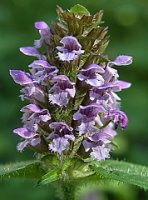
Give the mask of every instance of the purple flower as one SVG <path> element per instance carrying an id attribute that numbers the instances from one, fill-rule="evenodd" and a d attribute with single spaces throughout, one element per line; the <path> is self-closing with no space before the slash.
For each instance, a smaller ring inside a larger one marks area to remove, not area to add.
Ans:
<path id="1" fill-rule="evenodd" d="M 84 106 L 80 106 L 79 110 L 73 115 L 73 119 L 78 121 L 79 125 L 76 129 L 79 133 L 79 135 L 85 134 L 86 135 L 90 135 L 97 131 L 97 127 L 96 129 L 95 124 L 96 123 L 100 126 L 102 126 L 102 124 L 100 120 L 100 118 L 98 114 L 100 113 L 104 113 L 105 111 L 105 109 L 100 105 L 95 104 L 91 104 L 91 105 Z"/>
<path id="2" fill-rule="evenodd" d="M 122 90 L 122 89 L 126 89 L 130 87 L 131 85 L 130 83 L 123 81 L 118 81 L 117 79 L 117 81 L 106 83 L 103 85 L 98 87 L 94 87 L 91 89 L 89 95 L 90 93 L 90 99 L 91 101 L 95 101 L 97 103 L 104 105 L 106 108 L 114 105 L 118 105 L 118 103 L 117 101 L 121 100 L 120 99 L 116 93 L 114 92 L 118 92 Z"/>
<path id="3" fill-rule="evenodd" d="M 49 27 L 44 21 L 40 21 L 35 23 L 35 28 L 38 29 L 41 36 L 42 37 L 38 40 L 35 40 L 34 44 L 35 46 L 35 48 L 40 48 L 42 45 L 44 41 L 46 44 L 50 44 L 50 42 L 51 32 Z"/>
<path id="4" fill-rule="evenodd" d="M 92 153 L 91 151 L 90 156 L 94 159 L 101 160 L 105 160 L 106 158 L 110 158 L 110 154 L 109 154 L 111 150 L 111 145 L 105 144 L 102 145 L 93 147 L 92 148 Z"/>
<path id="5" fill-rule="evenodd" d="M 22 71 L 20 70 L 10 70 L 10 75 L 11 75 L 13 79 L 16 83 L 21 85 L 25 87 L 21 90 L 21 93 L 23 94 L 20 95 L 22 99 L 22 100 L 27 99 L 31 100 L 32 101 L 37 100 L 41 102 L 44 102 L 45 100 L 45 95 L 40 85 L 36 84 L 36 82 L 30 74 Z"/>
<path id="6" fill-rule="evenodd" d="M 131 56 L 123 55 L 121 55 L 117 57 L 116 58 L 114 61 L 111 61 L 107 64 L 110 66 L 115 65 L 119 66 L 123 66 L 130 65 L 132 63 L 133 59 Z"/>
<path id="7" fill-rule="evenodd" d="M 116 81 L 103 84 L 105 85 L 103 85 L 95 88 L 97 88 L 101 90 L 111 90 L 115 92 L 121 91 L 122 89 L 126 89 L 130 87 L 131 85 L 131 83 L 119 80 Z"/>
<path id="8" fill-rule="evenodd" d="M 14 130 L 14 134 L 15 133 L 21 137 L 25 139 L 29 139 L 35 137 L 36 135 L 36 133 L 34 129 L 32 130 L 30 130 L 26 128 L 18 128 Z"/>
<path id="9" fill-rule="evenodd" d="M 75 139 L 75 138 L 72 132 L 74 130 L 65 123 L 63 122 L 52 122 L 49 126 L 52 130 L 53 128 L 53 132 L 49 135 L 47 139 L 53 140 L 52 141 L 49 145 L 49 149 L 52 151 L 57 153 L 61 155 L 63 151 L 67 150 L 69 149 L 70 141 L 74 141 Z"/>
<path id="10" fill-rule="evenodd" d="M 29 65 L 29 66 L 31 69 L 32 76 L 35 81 L 44 85 L 47 85 L 48 84 L 48 80 L 49 82 L 53 77 L 53 76 L 57 75 L 58 69 L 54 66 L 50 65 L 47 61 L 41 60 L 35 60 L 34 62 Z"/>
<path id="11" fill-rule="evenodd" d="M 102 131 L 100 132 L 99 132 L 83 141 L 83 145 L 86 152 L 89 152 L 87 151 L 91 150 L 90 155 L 93 159 L 101 160 L 105 160 L 105 159 L 110 157 L 109 153 L 111 149 L 110 141 L 111 137 L 112 136 L 107 133 L 103 131 Z"/>
<path id="12" fill-rule="evenodd" d="M 81 46 L 77 39 L 78 38 L 76 38 L 72 36 L 66 36 L 59 42 L 63 44 L 63 46 L 58 46 L 56 47 L 59 52 L 58 52 L 58 56 L 61 61 L 67 61 L 69 62 L 73 60 L 76 60 L 80 54 L 84 53 L 84 50 L 81 50 Z"/>
<path id="13" fill-rule="evenodd" d="M 119 96 L 109 88 L 107 89 L 100 89 L 98 86 L 97 88 L 93 88 L 90 92 L 90 99 L 91 101 L 101 105 L 107 110 L 113 108 L 118 108 L 119 106 L 119 101 L 121 100 Z"/>
<path id="14" fill-rule="evenodd" d="M 46 109 L 42 109 L 38 106 L 35 104 L 30 104 L 26 106 L 21 109 L 21 112 L 25 113 L 23 115 L 23 122 L 25 126 L 25 127 L 30 128 L 36 124 L 39 125 L 39 124 L 43 124 L 47 122 L 51 119 L 51 117 L 48 110 Z"/>
<path id="15" fill-rule="evenodd" d="M 31 101 L 32 102 L 38 101 L 41 102 L 45 103 L 46 99 L 45 101 L 45 93 L 41 85 L 35 84 L 31 84 L 26 86 L 21 90 L 21 94 L 20 96 L 22 100 L 26 99 Z"/>
<path id="16" fill-rule="evenodd" d="M 119 90 L 117 91 L 121 91 L 123 89 L 129 89 L 127 88 L 131 87 L 131 83 L 124 81 L 118 80 L 117 83 L 118 87 L 119 85 Z"/>
<path id="17" fill-rule="evenodd" d="M 33 56 L 38 58 L 39 59 L 44 59 L 44 55 L 43 57 L 36 48 L 32 47 L 21 47 L 20 50 L 23 54 L 30 56 Z"/>
<path id="18" fill-rule="evenodd" d="M 76 120 L 78 120 L 85 123 L 94 121 L 98 114 L 106 111 L 105 110 L 101 105 L 93 104 L 89 104 L 91 105 L 84 106 L 80 106 L 79 110 L 73 115 L 73 119 Z"/>
<path id="19" fill-rule="evenodd" d="M 13 79 L 17 84 L 24 85 L 32 84 L 33 82 L 32 78 L 30 74 L 20 70 L 10 70 L 10 75 L 11 75 Z"/>
<path id="20" fill-rule="evenodd" d="M 127 56 L 121 55 L 123 56 L 119 56 L 113 61 L 108 62 L 108 63 L 105 69 L 105 74 L 104 72 L 103 77 L 106 83 L 107 82 L 112 82 L 113 80 L 117 80 L 119 76 L 117 70 L 111 67 L 114 65 L 119 66 L 123 66 L 130 65 L 132 62 L 132 58 L 131 56 Z"/>
<path id="21" fill-rule="evenodd" d="M 111 67 L 107 66 L 106 65 L 105 72 L 103 75 L 103 77 L 105 81 L 105 83 L 116 81 L 119 77 L 117 70 Z"/>
<path id="22" fill-rule="evenodd" d="M 125 113 L 120 110 L 120 98 L 116 93 L 131 86 L 131 84 L 125 81 L 119 80 L 119 75 L 116 66 L 125 66 L 132 63 L 132 56 L 122 55 L 115 58 L 115 60 L 107 62 L 105 58 L 100 59 L 96 62 L 96 57 L 102 55 L 98 43 L 105 35 L 99 38 L 93 37 L 92 31 L 87 29 L 87 25 L 83 27 L 83 34 L 77 38 L 69 34 L 71 31 L 65 22 L 60 20 L 52 27 L 56 30 L 51 30 L 47 23 L 43 21 L 35 22 L 35 27 L 40 34 L 39 39 L 34 41 L 34 46 L 22 47 L 19 50 L 24 54 L 30 56 L 34 56 L 35 60 L 29 66 L 29 73 L 19 70 L 10 70 L 10 74 L 15 82 L 22 86 L 21 93 L 22 100 L 26 99 L 30 102 L 21 109 L 23 126 L 14 130 L 14 133 L 21 137 L 21 141 L 17 146 L 18 151 L 22 151 L 25 147 L 29 146 L 37 152 L 49 154 L 57 154 L 59 160 L 67 159 L 68 156 L 74 153 L 73 157 L 77 155 L 84 159 L 90 154 L 91 159 L 104 160 L 110 157 L 110 152 L 112 148 L 112 140 L 117 134 L 115 130 L 119 126 L 124 129 L 128 124 L 128 119 Z M 84 39 L 88 40 L 86 36 L 90 36 L 91 44 L 88 41 L 88 46 L 93 46 L 92 52 L 87 52 L 87 47 L 83 50 L 85 43 Z M 81 155 L 83 145 L 85 154 Z M 77 145 L 77 141 L 80 142 L 78 145 L 80 149 L 75 148 Z M 66 11 L 63 18 L 69 15 Z M 66 115 L 70 120 L 65 119 Z M 95 23 L 94 19 L 91 23 Z M 67 31 L 67 36 L 64 36 Z M 44 46 L 42 50 L 42 45 Z"/>
<path id="23" fill-rule="evenodd" d="M 38 145 L 39 143 L 40 145 L 41 140 L 39 136 L 36 132 L 37 128 L 37 126 L 33 126 L 31 129 L 25 128 L 27 127 L 22 128 L 18 128 L 13 131 L 15 133 L 21 137 L 21 138 L 25 139 L 24 141 L 19 143 L 17 146 L 17 150 L 21 152 L 22 152 L 25 147 L 29 145 L 34 146 Z"/>
<path id="24" fill-rule="evenodd" d="M 93 121 L 89 122 L 85 123 L 87 122 L 83 123 L 85 122 L 81 122 L 79 126 L 78 125 L 76 129 L 78 132 L 79 136 L 83 135 L 84 134 L 88 136 L 89 136 L 97 132 L 98 130 L 95 126 L 95 121 Z"/>
<path id="25" fill-rule="evenodd" d="M 101 85 L 104 84 L 104 80 L 101 74 L 103 74 L 105 72 L 103 68 L 103 67 L 100 66 L 96 64 L 92 64 L 90 65 L 86 68 L 81 70 L 81 72 L 77 75 L 79 76 L 77 76 L 80 81 L 84 81 L 87 84 L 91 86 L 95 86 L 93 87 L 97 86 L 96 87 Z"/>
<path id="26" fill-rule="evenodd" d="M 53 104 L 55 104 L 59 106 L 66 106 L 68 103 L 70 98 L 74 98 L 75 94 L 75 86 L 74 88 L 75 83 L 71 82 L 67 76 L 63 75 L 57 75 L 59 76 L 55 76 L 52 80 L 54 84 L 55 83 L 51 89 L 50 88 L 49 101 Z"/>
<path id="27" fill-rule="evenodd" d="M 125 113 L 119 110 L 110 110 L 108 114 L 103 118 L 108 121 L 112 120 L 111 121 L 115 124 L 115 127 L 119 125 L 120 125 L 121 128 L 125 129 L 128 125 L 128 118 Z"/>

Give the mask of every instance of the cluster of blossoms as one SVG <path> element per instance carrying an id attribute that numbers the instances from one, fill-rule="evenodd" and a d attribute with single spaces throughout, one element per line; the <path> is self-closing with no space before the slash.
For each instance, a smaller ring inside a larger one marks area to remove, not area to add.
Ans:
<path id="1" fill-rule="evenodd" d="M 53 153 L 59 156 L 70 155 L 78 141 L 80 141 L 79 147 L 76 153 L 83 158 L 91 157 L 92 159 L 103 160 L 110 157 L 110 152 L 112 149 L 112 140 L 116 135 L 116 129 L 119 125 L 124 130 L 128 124 L 128 119 L 125 113 L 120 110 L 120 99 L 117 92 L 130 87 L 130 83 L 118 80 L 119 76 L 117 70 L 113 67 L 120 66 L 125 66 L 132 63 L 132 57 L 124 55 L 119 56 L 113 61 L 109 61 L 97 63 L 93 62 L 87 65 L 82 66 L 78 65 L 85 54 L 85 49 L 78 38 L 70 34 L 59 39 L 58 44 L 60 45 L 54 46 L 54 33 L 45 22 L 35 22 L 35 28 L 38 29 L 41 37 L 39 40 L 35 40 L 33 47 L 23 47 L 19 49 L 23 54 L 37 58 L 29 66 L 29 73 L 19 70 L 10 70 L 10 74 L 16 83 L 22 85 L 21 96 L 22 100 L 28 100 L 29 104 L 21 109 L 23 113 L 22 121 L 24 126 L 13 131 L 23 139 L 18 145 L 17 148 L 21 153 L 24 148 L 28 146 L 40 153 L 44 153 L 49 154 Z M 46 54 L 42 54 L 40 49 L 42 46 L 46 46 L 47 50 Z M 56 63 L 51 59 L 51 54 L 55 54 Z M 54 51 L 50 51 L 51 47 Z"/>

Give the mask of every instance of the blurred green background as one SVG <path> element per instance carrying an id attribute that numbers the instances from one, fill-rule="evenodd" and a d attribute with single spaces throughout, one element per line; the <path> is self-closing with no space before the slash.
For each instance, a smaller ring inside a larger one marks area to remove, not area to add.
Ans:
<path id="1" fill-rule="evenodd" d="M 0 99 L 0 163 L 8 163 L 20 160 L 32 159 L 33 155 L 31 151 L 26 150 L 21 154 L 17 152 L 15 147 L 19 140 L 17 136 L 13 135 L 12 130 L 17 127 L 21 127 L 21 114 L 19 111 L 24 103 L 20 101 L 19 94 L 20 87 L 14 83 L 9 75 L 9 69 L 23 69 L 27 70 L 27 65 L 33 61 L 33 58 L 26 57 L 19 52 L 19 47 L 24 46 L 32 46 L 34 39 L 39 39 L 39 35 L 34 26 L 34 22 L 40 20 L 44 20 L 50 25 L 51 21 L 56 20 L 57 17 L 55 9 L 57 4 L 66 9 L 72 7 L 74 4 L 79 3 L 87 7 L 92 14 L 101 9 L 104 9 L 104 16 L 105 26 L 109 26 L 110 43 L 106 53 L 109 55 L 110 59 L 114 59 L 118 55 L 123 54 L 127 54 L 134 57 L 134 61 L 131 66 L 119 69 L 120 78 L 133 83 L 129 90 L 121 92 L 120 95 L 122 98 L 122 109 L 129 115 L 129 127 L 117 137 L 120 149 L 116 150 L 113 157 L 129 161 L 130 162 L 148 165 L 148 79 L 148 0 L 89 0 L 14 0 L 0 0 L 0 92 L 1 90 Z M 53 194 L 54 188 L 50 187 L 40 188 L 33 188 L 35 182 L 23 180 L 7 180 L 0 183 L 0 200 L 17 200 L 21 199 L 23 200 L 56 199 Z M 148 199 L 148 193 L 133 187 L 129 191 L 131 194 L 130 200 L 136 200 L 140 199 L 144 200 Z M 107 193 L 105 199 L 122 199 L 118 196 Z M 104 199 L 100 196 L 98 199 Z"/>

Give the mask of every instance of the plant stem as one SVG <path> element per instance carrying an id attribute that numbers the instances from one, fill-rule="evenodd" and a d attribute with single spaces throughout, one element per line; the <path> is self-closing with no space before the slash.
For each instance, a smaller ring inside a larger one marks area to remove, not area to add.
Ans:
<path id="1" fill-rule="evenodd" d="M 72 182 L 67 180 L 63 181 L 60 183 L 61 192 L 59 194 L 60 199 L 63 200 L 74 200 L 75 199 L 74 195 L 75 197 L 74 193 L 75 195 L 75 188 Z"/>

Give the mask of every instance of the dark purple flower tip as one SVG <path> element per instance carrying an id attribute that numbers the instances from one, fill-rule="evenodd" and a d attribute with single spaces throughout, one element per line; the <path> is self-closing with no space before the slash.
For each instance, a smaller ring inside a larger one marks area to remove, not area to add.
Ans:
<path id="1" fill-rule="evenodd" d="M 30 74 L 20 70 L 10 70 L 10 74 L 15 82 L 18 84 L 23 85 L 32 84 L 33 82 Z"/>
<path id="2" fill-rule="evenodd" d="M 58 51 L 61 51 L 59 52 L 58 53 L 59 59 L 63 61 L 69 61 L 67 62 L 74 60 L 76 60 L 80 54 L 84 53 L 84 50 L 81 50 L 81 46 L 77 39 L 78 38 L 76 38 L 72 36 L 66 36 L 59 42 L 63 44 L 63 46 L 58 46 L 56 47 Z"/>
<path id="3" fill-rule="evenodd" d="M 115 127 L 119 125 L 120 125 L 121 128 L 125 129 L 128 125 L 128 118 L 125 113 L 119 110 L 113 110 L 109 111 L 109 113 L 107 117 L 110 121 L 111 119 L 115 125 Z"/>
<path id="4" fill-rule="evenodd" d="M 79 110 L 73 115 L 73 119 L 76 120 L 80 120 L 84 122 L 85 121 L 91 121 L 95 119 L 93 118 L 96 118 L 99 113 L 105 112 L 105 108 L 104 110 L 103 106 L 96 104 L 89 104 L 91 105 L 84 106 L 80 106 Z"/>
<path id="5" fill-rule="evenodd" d="M 34 137 L 35 135 L 36 137 L 36 133 L 34 131 L 30 130 L 27 128 L 18 128 L 13 131 L 13 132 L 25 139 L 29 139 Z"/>
<path id="6" fill-rule="evenodd" d="M 132 63 L 133 59 L 131 56 L 123 55 L 121 55 L 117 57 L 116 58 L 114 61 L 109 62 L 109 65 L 112 66 L 112 65 L 123 66 L 130 65 Z"/>
<path id="7" fill-rule="evenodd" d="M 84 81 L 87 84 L 95 87 L 96 85 L 96 87 L 102 85 L 104 82 L 104 80 L 101 74 L 102 74 L 106 71 L 103 69 L 104 68 L 96 64 L 92 64 L 90 65 L 86 68 L 81 70 L 80 72 L 77 76 L 80 81 Z"/>
<path id="8" fill-rule="evenodd" d="M 33 56 L 39 58 L 37 59 L 42 59 L 42 57 L 38 50 L 36 48 L 32 47 L 21 47 L 20 50 L 23 54 L 30 56 Z"/>

